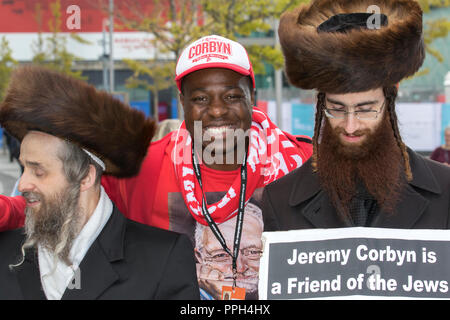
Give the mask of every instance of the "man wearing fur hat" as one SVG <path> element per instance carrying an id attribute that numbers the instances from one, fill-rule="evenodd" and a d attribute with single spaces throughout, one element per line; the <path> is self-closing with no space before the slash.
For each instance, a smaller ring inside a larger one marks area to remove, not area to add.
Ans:
<path id="1" fill-rule="evenodd" d="M 24 168 L 18 187 L 26 201 L 25 228 L 0 233 L 0 299 L 195 299 L 199 297 L 192 245 L 186 236 L 136 223 L 125 218 L 113 204 L 100 183 L 103 173 L 123 177 L 134 176 L 138 171 L 154 132 L 154 123 L 139 112 L 124 105 L 107 94 L 98 92 L 92 87 L 82 82 L 39 67 L 22 67 L 14 72 L 6 97 L 0 108 L 0 123 L 21 141 L 20 161 Z"/>
<path id="2" fill-rule="evenodd" d="M 424 158 L 405 146 L 400 136 L 395 108 L 398 84 L 404 78 L 413 75 L 422 65 L 424 58 L 424 46 L 422 32 L 422 12 L 418 2 L 410 0 L 316 0 L 282 16 L 279 30 L 280 40 L 285 58 L 287 76 L 293 85 L 303 89 L 316 89 L 318 93 L 312 158 L 303 166 L 265 188 L 263 210 L 266 230 L 282 230 L 312 228 L 330 228 L 355 226 L 401 228 L 450 229 L 450 169 Z M 379 14 L 365 13 L 373 8 L 379 9 Z"/>

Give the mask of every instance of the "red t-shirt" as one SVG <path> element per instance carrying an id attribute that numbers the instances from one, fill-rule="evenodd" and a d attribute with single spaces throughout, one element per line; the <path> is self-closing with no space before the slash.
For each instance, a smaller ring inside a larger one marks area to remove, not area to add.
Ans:
<path id="1" fill-rule="evenodd" d="M 161 140 L 152 144 L 138 176 L 130 179 L 118 179 L 111 177 L 104 177 L 102 183 L 110 197 L 127 217 L 138 222 L 166 229 L 185 234 L 190 238 L 193 244 L 197 261 L 197 273 L 202 299 L 220 299 L 222 292 L 222 286 L 232 286 L 232 260 L 222 247 L 209 228 L 197 222 L 188 210 L 184 201 L 176 176 L 175 167 L 170 156 L 175 145 L 170 134 Z M 244 218 L 237 272 L 237 285 L 246 289 L 246 299 L 257 299 L 257 293 L 260 256 L 262 252 L 261 235 L 263 231 L 263 221 L 261 208 L 261 200 L 265 177 L 261 175 L 257 186 L 245 207 Z M 225 195 L 232 184 L 240 174 L 240 169 L 229 171 L 217 171 L 202 165 L 200 167 L 205 196 L 208 204 L 216 203 Z M 228 248 L 232 251 L 237 218 L 235 217 L 218 225 L 226 241 Z M 295 142 L 304 163 L 312 152 L 312 145 L 305 142 L 301 143 Z"/>
<path id="2" fill-rule="evenodd" d="M 172 144 L 166 137 L 155 146 L 150 147 L 149 154 L 143 164 L 138 178 L 124 179 L 119 179 L 111 177 L 104 177 L 102 183 L 110 197 L 127 217 L 138 222 L 174 231 L 188 235 L 194 245 L 197 262 L 197 269 L 202 298 L 207 299 L 217 299 L 221 297 L 221 290 L 223 285 L 232 286 L 231 260 L 210 231 L 208 227 L 197 223 L 188 210 L 185 204 L 177 182 L 174 165 L 171 159 Z M 247 204 L 244 221 L 240 250 L 238 285 L 246 288 L 247 298 L 257 298 L 257 290 L 260 255 L 262 251 L 261 234 L 263 230 L 263 221 L 260 206 L 263 189 L 258 187 Z M 213 203 L 218 201 L 226 194 L 232 183 L 240 173 L 240 169 L 229 171 L 217 171 L 201 165 L 201 173 L 205 195 L 208 203 Z M 236 217 L 218 226 L 232 251 L 236 221 Z M 154 190 L 154 199 L 150 190 Z M 160 149 L 165 144 L 164 152 Z M 263 182 L 263 177 L 261 177 L 261 187 Z M 160 161 L 159 167 L 155 164 Z"/>

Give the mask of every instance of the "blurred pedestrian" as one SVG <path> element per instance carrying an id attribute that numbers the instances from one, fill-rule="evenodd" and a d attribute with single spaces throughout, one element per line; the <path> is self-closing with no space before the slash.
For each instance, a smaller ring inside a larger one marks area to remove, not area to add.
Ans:
<path id="1" fill-rule="evenodd" d="M 444 131 L 445 144 L 436 148 L 433 152 L 430 157 L 430 159 L 446 164 L 446 165 L 450 165 L 450 126 L 447 126 Z"/>
<path id="2" fill-rule="evenodd" d="M 3 131 L 9 153 L 9 161 L 12 162 L 16 160 L 20 167 L 21 173 L 23 173 L 24 168 L 20 162 L 19 163 L 20 151 L 21 142 L 13 136 L 5 129 Z"/>

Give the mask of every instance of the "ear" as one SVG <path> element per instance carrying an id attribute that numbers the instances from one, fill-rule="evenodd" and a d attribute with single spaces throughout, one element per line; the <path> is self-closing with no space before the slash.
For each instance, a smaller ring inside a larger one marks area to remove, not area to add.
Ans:
<path id="1" fill-rule="evenodd" d="M 96 171 L 95 167 L 91 164 L 90 166 L 89 164 L 89 170 L 87 175 L 86 176 L 81 182 L 80 186 L 80 190 L 81 192 L 85 191 L 89 189 L 95 185 L 96 175 Z"/>
<path id="2" fill-rule="evenodd" d="M 182 106 L 183 107 L 183 111 L 185 111 L 184 100 L 184 96 L 182 92 L 179 92 L 179 99 Z"/>
<path id="3" fill-rule="evenodd" d="M 252 86 L 251 100 L 252 106 L 256 106 L 256 88 L 253 88 Z"/>

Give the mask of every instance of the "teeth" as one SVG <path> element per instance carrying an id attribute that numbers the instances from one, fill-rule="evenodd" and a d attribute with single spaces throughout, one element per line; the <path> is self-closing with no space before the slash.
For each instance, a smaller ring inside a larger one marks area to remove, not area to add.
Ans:
<path id="1" fill-rule="evenodd" d="M 27 203 L 33 204 L 31 203 L 39 202 L 41 197 L 40 196 L 39 194 L 32 192 L 24 192 L 23 191 L 22 196 L 26 199 Z"/>
<path id="2" fill-rule="evenodd" d="M 223 126 L 221 127 L 211 127 L 206 130 L 206 132 L 212 136 L 221 135 L 223 135 L 227 130 L 232 129 L 231 127 L 227 126 Z"/>

